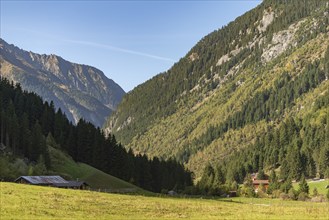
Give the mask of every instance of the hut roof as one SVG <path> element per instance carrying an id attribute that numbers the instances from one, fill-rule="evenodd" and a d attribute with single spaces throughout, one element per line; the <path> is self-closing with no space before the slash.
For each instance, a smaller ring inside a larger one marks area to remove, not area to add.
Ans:
<path id="1" fill-rule="evenodd" d="M 44 185 L 55 184 L 60 184 L 67 183 L 69 182 L 59 176 L 21 176 L 15 180 L 15 182 L 22 178 L 23 179 L 32 184 Z"/>
<path id="2" fill-rule="evenodd" d="M 88 184 L 82 181 L 67 181 L 67 183 L 55 183 L 54 186 L 61 187 L 80 187 L 84 185 L 89 186 Z"/>

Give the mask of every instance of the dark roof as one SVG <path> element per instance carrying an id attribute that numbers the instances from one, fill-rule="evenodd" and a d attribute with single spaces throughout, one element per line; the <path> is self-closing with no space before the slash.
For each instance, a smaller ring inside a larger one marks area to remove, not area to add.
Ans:
<path id="1" fill-rule="evenodd" d="M 67 183 L 57 183 L 53 184 L 54 186 L 61 187 L 80 187 L 84 185 L 89 186 L 88 184 L 82 181 L 67 181 Z"/>
<path id="2" fill-rule="evenodd" d="M 15 182 L 21 179 L 23 179 L 32 184 L 48 185 L 51 184 L 60 184 L 67 183 L 69 182 L 59 176 L 21 176 L 15 180 Z"/>

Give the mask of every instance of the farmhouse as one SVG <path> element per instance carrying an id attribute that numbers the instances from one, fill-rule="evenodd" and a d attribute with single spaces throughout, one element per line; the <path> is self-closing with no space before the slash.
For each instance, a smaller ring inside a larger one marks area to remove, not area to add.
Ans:
<path id="1" fill-rule="evenodd" d="M 255 192 L 257 192 L 261 184 L 262 186 L 263 184 L 264 189 L 267 190 L 269 186 L 269 180 L 253 180 L 253 185 Z"/>
<path id="2" fill-rule="evenodd" d="M 46 186 L 50 186 L 62 188 L 82 189 L 86 189 L 90 186 L 86 183 L 82 181 L 68 181 L 59 176 L 21 176 L 14 181 L 17 183 L 30 184 L 35 185 Z"/>
<path id="3" fill-rule="evenodd" d="M 267 190 L 269 186 L 269 182 L 268 177 L 267 175 L 263 175 L 265 176 L 265 179 L 259 179 L 258 177 L 258 173 L 252 173 L 251 176 L 254 190 L 256 191 L 254 192 L 257 192 L 259 187 L 260 187 L 261 184 L 263 186 L 265 190 Z"/>

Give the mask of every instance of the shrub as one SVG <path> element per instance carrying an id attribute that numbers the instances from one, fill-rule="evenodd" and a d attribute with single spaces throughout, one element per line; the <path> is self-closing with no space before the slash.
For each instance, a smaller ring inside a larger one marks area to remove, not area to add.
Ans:
<path id="1" fill-rule="evenodd" d="M 260 192 L 264 193 L 266 190 L 263 184 L 260 184 L 258 188 L 258 192 Z"/>
<path id="2" fill-rule="evenodd" d="M 313 189 L 313 197 L 317 197 L 318 195 L 318 191 L 316 187 Z"/>
<path id="3" fill-rule="evenodd" d="M 161 194 L 168 194 L 168 190 L 166 189 L 162 189 L 161 192 Z"/>
<path id="4" fill-rule="evenodd" d="M 291 188 L 288 193 L 289 198 L 293 200 L 297 200 L 297 198 L 298 192 L 292 188 Z"/>
<path id="5" fill-rule="evenodd" d="M 214 193 L 211 195 L 215 195 L 220 196 L 226 194 L 228 194 L 229 190 L 230 192 L 230 187 L 224 184 L 222 185 L 220 185 L 215 188 L 212 189 L 212 193 Z"/>
<path id="6" fill-rule="evenodd" d="M 251 187 L 249 187 L 243 186 L 240 190 L 239 194 L 244 197 L 255 197 L 256 194 L 255 193 L 253 188 Z"/>
<path id="7" fill-rule="evenodd" d="M 26 175 L 28 171 L 28 165 L 23 161 L 25 160 L 17 158 L 14 162 L 13 164 L 13 168 L 17 177 L 19 176 Z"/>
<path id="8" fill-rule="evenodd" d="M 230 186 L 230 190 L 233 190 L 234 191 L 238 189 L 239 187 L 236 181 L 234 181 Z"/>
<path id="9" fill-rule="evenodd" d="M 285 193 L 289 193 L 287 192 L 292 188 L 292 184 L 290 180 L 285 181 L 282 185 L 281 184 L 280 190 Z"/>
<path id="10" fill-rule="evenodd" d="M 185 188 L 182 193 L 188 195 L 194 195 L 198 194 L 198 191 L 196 187 L 192 186 L 189 186 L 185 187 Z"/>
<path id="11" fill-rule="evenodd" d="M 257 193 L 257 197 L 262 198 L 267 198 L 268 196 L 266 193 L 262 191 L 258 191 Z"/>
<path id="12" fill-rule="evenodd" d="M 319 195 L 317 196 L 312 198 L 311 201 L 314 202 L 325 202 L 326 200 L 324 196 L 323 195 Z"/>
<path id="13" fill-rule="evenodd" d="M 272 198 L 280 198 L 280 193 L 281 195 L 282 191 L 278 189 L 273 191 L 272 192 Z"/>
<path id="14" fill-rule="evenodd" d="M 298 196 L 298 200 L 301 201 L 305 201 L 309 199 L 308 194 L 304 192 L 300 192 Z"/>
<path id="15" fill-rule="evenodd" d="M 282 192 L 279 197 L 280 197 L 280 199 L 284 200 L 288 200 L 289 198 L 288 194 Z"/>

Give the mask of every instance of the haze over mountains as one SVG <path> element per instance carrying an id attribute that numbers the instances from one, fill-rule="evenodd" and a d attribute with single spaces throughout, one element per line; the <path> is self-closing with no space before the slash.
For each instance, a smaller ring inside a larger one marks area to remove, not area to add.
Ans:
<path id="1" fill-rule="evenodd" d="M 109 119 L 105 128 L 108 133 L 114 133 L 120 142 L 137 152 L 147 153 L 147 155 L 168 158 L 173 157 L 182 162 L 200 177 L 205 166 L 209 163 L 215 166 L 225 163 L 225 174 L 228 179 L 242 181 L 246 172 L 253 172 L 261 168 L 272 169 L 286 163 L 283 157 L 292 149 L 297 150 L 291 155 L 301 154 L 305 156 L 304 164 L 310 164 L 310 176 L 323 172 L 320 156 L 328 147 L 328 126 L 328 104 L 322 100 L 327 100 L 329 88 L 328 78 L 329 12 L 329 1 L 291 1 L 265 0 L 257 7 L 221 29 L 210 34 L 202 39 L 177 63 L 168 71 L 160 74 L 140 85 L 126 95 L 116 111 Z M 313 133 L 320 135 L 316 144 L 310 142 Z M 294 137 L 284 137 L 287 133 L 294 134 Z M 295 132 L 286 132 L 291 127 Z"/>
<path id="2" fill-rule="evenodd" d="M 42 55 L 31 52 L 28 52 L 9 44 L 0 38 L 0 67 L 1 75 L 16 83 L 20 83 L 23 89 L 34 92 L 42 97 L 46 101 L 53 101 L 56 108 L 61 108 L 72 122 L 77 123 L 81 117 L 97 126 L 102 127 L 105 120 L 116 107 L 119 103 L 125 93 L 123 89 L 112 80 L 107 78 L 102 71 L 90 66 L 71 63 L 56 55 Z"/>

